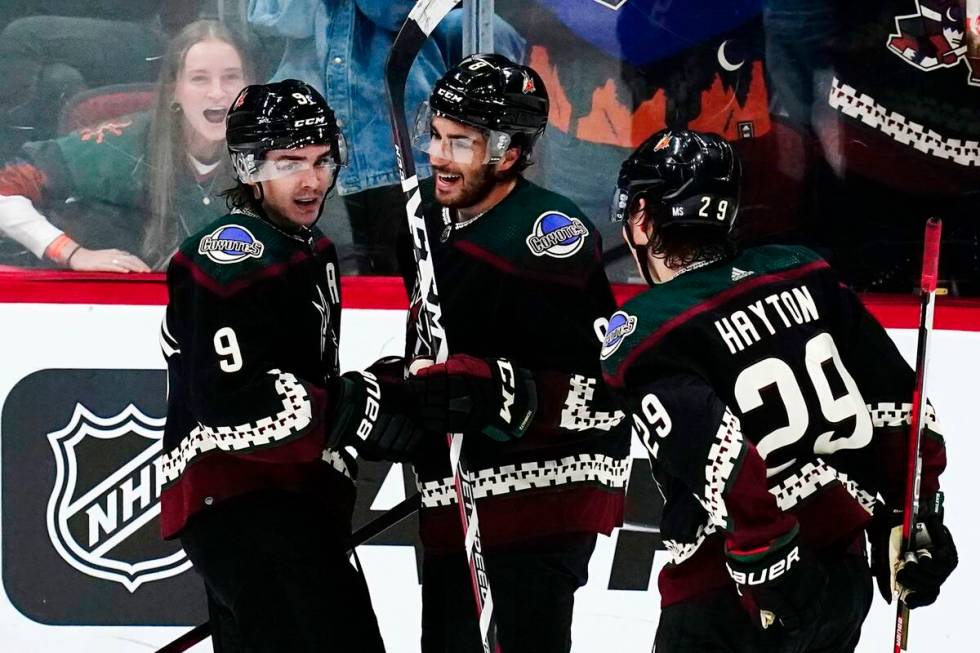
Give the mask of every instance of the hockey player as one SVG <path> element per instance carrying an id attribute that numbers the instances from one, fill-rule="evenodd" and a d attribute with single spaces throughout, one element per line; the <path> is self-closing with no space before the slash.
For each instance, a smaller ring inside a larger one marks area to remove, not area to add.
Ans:
<path id="1" fill-rule="evenodd" d="M 439 80 L 417 120 L 416 145 L 429 154 L 435 177 L 435 199 L 426 212 L 446 336 L 453 357 L 418 372 L 437 409 L 448 402 L 475 407 L 445 420 L 427 419 L 426 424 L 436 432 L 463 432 L 469 466 L 474 479 L 485 562 L 493 597 L 501 648 L 508 653 L 569 651 L 574 592 L 585 583 L 597 533 L 608 533 L 621 523 L 629 437 L 621 415 L 608 410 L 608 395 L 599 380 L 599 342 L 592 324 L 615 307 L 600 258 L 599 234 L 571 201 L 530 182 L 521 175 L 548 117 L 548 95 L 538 73 L 496 54 L 468 57 Z M 424 548 L 422 649 L 424 653 L 481 651 L 479 633 L 445 437 L 424 440 L 414 461 L 422 496 L 420 527 Z M 409 356 L 432 358 L 417 288 L 407 334 Z"/>
<path id="2" fill-rule="evenodd" d="M 227 194 L 232 211 L 186 241 L 169 263 L 169 301 L 161 337 L 169 372 L 169 396 L 163 460 L 162 527 L 164 538 L 178 537 L 206 585 L 216 650 L 227 652 L 383 651 L 383 646 L 363 575 L 347 560 L 354 495 L 354 460 L 341 446 L 354 443 L 363 452 L 396 458 L 412 450 L 421 432 L 398 413 L 407 413 L 401 384 L 391 384 L 367 372 L 338 375 L 340 291 L 335 247 L 315 226 L 338 169 L 346 160 L 346 144 L 329 106 L 318 92 L 302 82 L 290 80 L 244 88 L 232 105 L 227 118 L 227 142 L 239 184 Z"/>
<path id="3" fill-rule="evenodd" d="M 730 145 L 718 136 L 686 131 L 660 131 L 638 148 L 622 166 L 613 209 L 650 289 L 631 300 L 610 318 L 602 353 L 604 375 L 650 455 L 656 480 L 666 500 L 660 532 L 672 558 L 658 579 L 663 605 L 654 648 L 660 653 L 699 651 L 754 652 L 853 651 L 871 600 L 871 576 L 865 554 L 865 533 L 877 511 L 872 559 L 883 595 L 889 600 L 898 587 L 910 607 L 930 604 L 957 563 L 956 549 L 943 520 L 939 476 L 947 463 L 943 440 L 931 406 L 927 409 L 923 456 L 921 533 L 915 544 L 917 558 L 896 570 L 897 550 L 886 545 L 901 517 L 914 375 L 880 325 L 817 255 L 801 247 L 771 246 L 737 252 L 731 233 L 739 208 L 739 163 Z"/>

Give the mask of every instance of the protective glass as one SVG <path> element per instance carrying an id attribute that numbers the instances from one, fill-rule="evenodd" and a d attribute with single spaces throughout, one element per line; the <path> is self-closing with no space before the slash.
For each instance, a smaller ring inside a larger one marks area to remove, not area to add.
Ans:
<path id="1" fill-rule="evenodd" d="M 482 130 L 486 138 L 486 144 L 481 159 L 477 161 L 477 151 L 481 148 L 475 138 L 460 136 L 443 137 L 435 133 L 432 127 L 432 119 L 440 114 L 434 112 L 426 101 L 421 106 L 417 114 L 412 136 L 413 145 L 417 150 L 430 156 L 449 160 L 458 164 L 467 165 L 476 162 L 482 164 L 495 163 L 501 159 L 512 141 L 509 134 L 493 130 Z"/>

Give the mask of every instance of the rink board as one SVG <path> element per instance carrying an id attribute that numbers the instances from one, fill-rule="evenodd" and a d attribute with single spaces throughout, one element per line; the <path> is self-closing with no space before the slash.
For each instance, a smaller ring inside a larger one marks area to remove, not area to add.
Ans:
<path id="1" fill-rule="evenodd" d="M 153 464 L 164 413 L 165 374 L 157 339 L 166 294 L 161 282 L 119 283 L 106 280 L 27 282 L 0 278 L 0 470 L 2 474 L 0 636 L 4 652 L 110 652 L 151 651 L 205 618 L 200 586 L 178 546 L 157 541 L 158 488 Z M 972 579 L 980 578 L 980 563 L 970 547 L 980 534 L 966 497 L 974 495 L 972 461 L 980 459 L 980 447 L 974 434 L 975 374 L 980 368 L 980 334 L 975 305 L 941 306 L 931 359 L 930 390 L 948 440 L 951 464 L 944 478 L 950 527 L 961 549 L 962 565 L 943 592 L 941 608 L 913 613 L 912 651 L 971 652 Z M 658 612 L 656 573 L 666 560 L 654 534 L 621 531 L 601 539 L 591 563 L 589 584 L 577 594 L 572 651 L 650 651 Z M 389 652 L 408 653 L 418 650 L 420 602 L 412 521 L 359 550 Z M 391 280 L 345 280 L 342 334 L 341 366 L 356 368 L 403 347 L 403 295 Z M 411 476 L 399 466 L 380 464 L 365 468 L 355 520 L 363 524 L 410 493 Z M 869 298 L 868 302 L 909 360 L 914 356 L 916 312 L 913 302 Z M 863 653 L 885 650 L 891 636 L 892 609 L 877 597 L 859 649 Z M 631 520 L 645 526 L 657 526 L 642 504 L 650 489 L 643 482 L 645 462 L 634 444 L 637 468 L 631 488 Z M 206 642 L 193 651 L 211 651 Z"/>

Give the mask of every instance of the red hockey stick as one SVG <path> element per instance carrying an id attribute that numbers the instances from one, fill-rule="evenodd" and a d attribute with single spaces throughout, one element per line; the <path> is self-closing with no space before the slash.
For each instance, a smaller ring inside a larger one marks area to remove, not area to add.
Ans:
<path id="1" fill-rule="evenodd" d="M 901 560 L 911 557 L 913 530 L 919 508 L 921 469 L 920 445 L 926 402 L 927 346 L 933 323 L 938 272 L 941 230 L 941 220 L 932 217 L 926 224 L 920 285 L 921 305 L 916 364 L 916 378 L 913 395 L 908 453 L 908 466 L 902 530 Z M 897 604 L 894 643 L 894 653 L 901 653 L 907 650 L 910 611 L 904 600 L 898 599 Z"/>

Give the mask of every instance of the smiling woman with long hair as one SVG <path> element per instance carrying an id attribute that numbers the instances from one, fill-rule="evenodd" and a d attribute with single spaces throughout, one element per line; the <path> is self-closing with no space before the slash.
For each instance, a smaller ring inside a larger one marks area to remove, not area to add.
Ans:
<path id="1" fill-rule="evenodd" d="M 0 167 L 0 230 L 38 256 L 56 265 L 76 270 L 127 272 L 141 272 L 163 268 L 181 240 L 224 212 L 224 204 L 219 195 L 233 180 L 224 155 L 224 117 L 237 92 L 253 78 L 252 68 L 242 40 L 219 22 L 204 20 L 190 24 L 174 38 L 163 61 L 155 105 L 151 111 L 118 118 L 55 140 L 26 144 L 21 158 Z M 82 217 L 64 225 L 69 234 L 54 226 L 39 210 L 56 213 L 67 206 Z"/>

